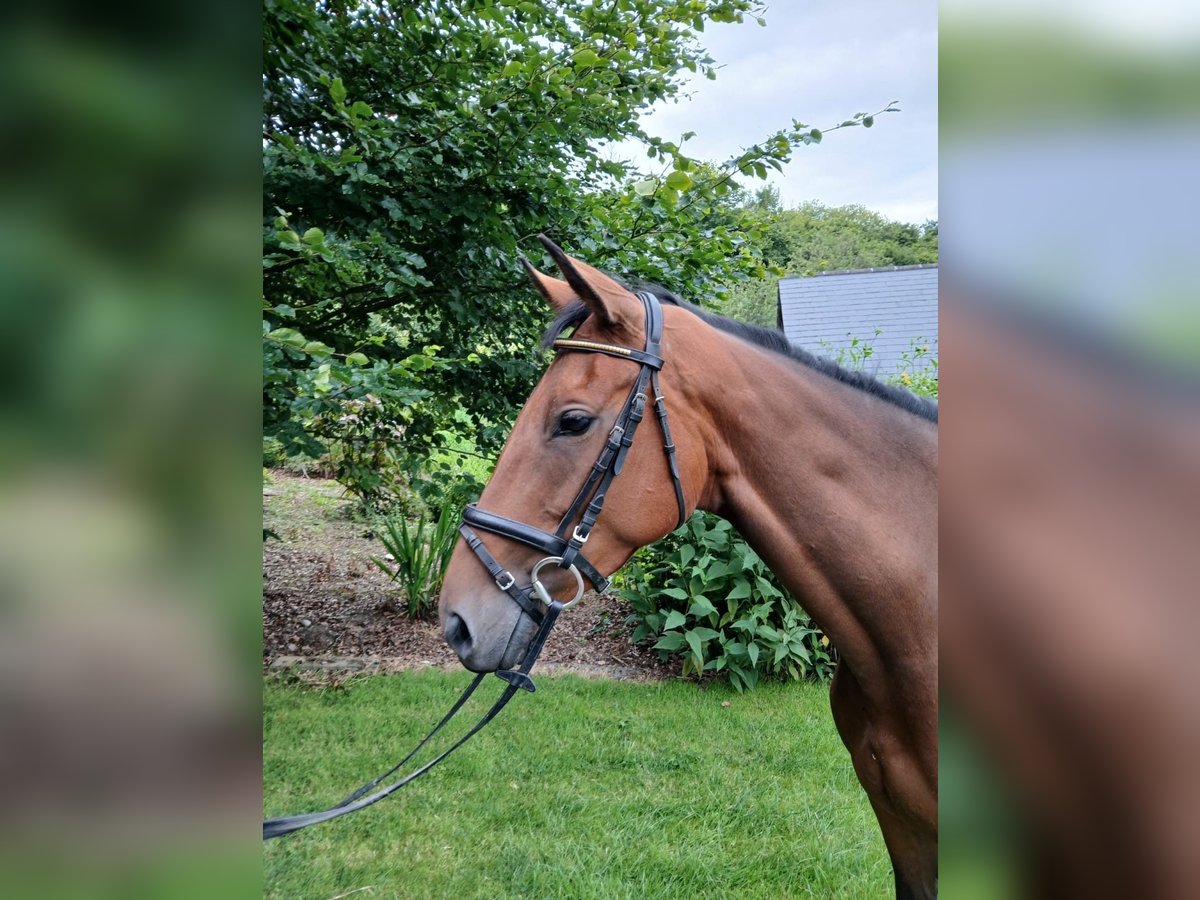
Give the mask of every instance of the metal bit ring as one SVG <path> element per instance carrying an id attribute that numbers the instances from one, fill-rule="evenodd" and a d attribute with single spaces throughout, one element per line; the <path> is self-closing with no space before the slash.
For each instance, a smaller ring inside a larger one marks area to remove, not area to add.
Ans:
<path id="1" fill-rule="evenodd" d="M 535 594 L 548 606 L 553 600 L 548 591 L 538 578 L 538 574 L 543 567 L 550 563 L 561 564 L 563 557 L 554 556 L 541 559 L 533 568 L 531 573 L 532 587 Z M 577 583 L 577 590 L 573 599 L 563 604 L 563 610 L 568 609 L 577 604 L 582 597 L 585 589 L 583 577 L 573 563 L 567 570 L 573 574 Z"/>

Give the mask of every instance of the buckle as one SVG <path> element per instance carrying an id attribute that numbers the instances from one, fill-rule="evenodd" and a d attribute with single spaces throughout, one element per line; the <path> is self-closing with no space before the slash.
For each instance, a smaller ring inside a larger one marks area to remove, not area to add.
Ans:
<path id="1" fill-rule="evenodd" d="M 515 584 L 515 579 L 511 572 L 506 570 L 495 578 L 495 582 L 500 589 L 506 591 L 510 589 Z M 502 579 L 507 578 L 507 583 L 502 583 Z"/>
<path id="2" fill-rule="evenodd" d="M 590 532 L 581 534 L 580 530 L 582 526 L 576 526 L 573 532 L 572 538 L 572 542 L 581 545 L 586 544 L 590 536 Z"/>

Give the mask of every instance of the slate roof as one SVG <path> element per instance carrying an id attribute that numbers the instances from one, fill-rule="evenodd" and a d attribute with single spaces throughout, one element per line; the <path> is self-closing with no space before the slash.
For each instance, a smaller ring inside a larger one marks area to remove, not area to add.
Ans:
<path id="1" fill-rule="evenodd" d="M 916 265 L 828 272 L 810 276 L 788 276 L 780 280 L 778 289 L 780 324 L 790 342 L 819 355 L 837 358 L 839 350 L 848 348 L 853 337 L 871 346 L 874 352 L 862 367 L 866 372 L 883 376 L 895 375 L 901 370 L 900 356 L 911 349 L 914 339 L 920 345 L 928 345 L 931 357 L 937 357 L 938 321 L 938 264 Z"/>

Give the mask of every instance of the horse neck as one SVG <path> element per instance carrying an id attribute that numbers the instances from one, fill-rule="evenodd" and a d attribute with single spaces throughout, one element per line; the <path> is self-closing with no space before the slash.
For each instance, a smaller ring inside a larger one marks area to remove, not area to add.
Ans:
<path id="1" fill-rule="evenodd" d="M 719 351 L 696 352 L 680 374 L 691 386 L 689 403 L 699 403 L 709 418 L 705 445 L 710 474 L 699 505 L 730 520 L 850 661 L 860 657 L 860 666 L 913 651 L 912 640 L 936 641 L 937 430 L 932 423 L 792 360 L 718 332 Z"/>

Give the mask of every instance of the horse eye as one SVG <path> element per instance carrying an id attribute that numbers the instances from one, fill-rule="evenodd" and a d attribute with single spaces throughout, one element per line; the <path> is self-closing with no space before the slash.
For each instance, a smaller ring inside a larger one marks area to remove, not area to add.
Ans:
<path id="1" fill-rule="evenodd" d="M 555 435 L 580 435 L 587 431 L 594 418 L 578 410 L 572 410 L 563 413 L 560 417 Z"/>

